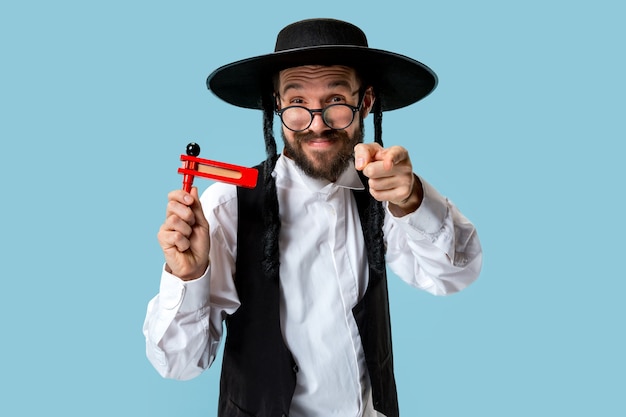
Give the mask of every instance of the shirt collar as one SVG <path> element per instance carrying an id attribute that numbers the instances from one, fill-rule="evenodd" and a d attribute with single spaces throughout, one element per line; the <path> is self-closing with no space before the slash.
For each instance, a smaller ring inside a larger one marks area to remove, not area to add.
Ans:
<path id="1" fill-rule="evenodd" d="M 325 179 L 318 179 L 312 178 L 303 172 L 296 164 L 293 160 L 281 154 L 276 164 L 275 172 L 279 178 L 284 176 L 290 179 L 301 183 L 313 192 L 319 192 L 326 188 L 332 188 L 332 186 L 357 190 L 363 190 L 364 186 L 354 165 L 354 161 L 350 161 L 348 166 L 335 182 L 333 183 Z"/>

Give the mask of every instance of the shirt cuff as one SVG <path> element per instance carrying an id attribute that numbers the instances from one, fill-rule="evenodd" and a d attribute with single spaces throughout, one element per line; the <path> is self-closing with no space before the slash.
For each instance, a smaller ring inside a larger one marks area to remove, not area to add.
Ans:
<path id="1" fill-rule="evenodd" d="M 396 220 L 409 226 L 413 229 L 417 231 L 422 235 L 427 235 L 431 236 L 437 234 L 443 227 L 448 208 L 447 199 L 443 196 L 432 186 L 420 177 L 423 190 L 423 199 L 418 209 L 414 212 L 401 217 L 395 217 Z"/>
<path id="2" fill-rule="evenodd" d="M 161 307 L 167 310 L 176 310 L 182 312 L 190 312 L 199 310 L 208 306 L 209 302 L 210 286 L 210 273 L 211 267 L 209 265 L 202 276 L 193 280 L 185 281 L 170 273 L 165 270 L 165 265 L 163 268 L 159 293 Z"/>

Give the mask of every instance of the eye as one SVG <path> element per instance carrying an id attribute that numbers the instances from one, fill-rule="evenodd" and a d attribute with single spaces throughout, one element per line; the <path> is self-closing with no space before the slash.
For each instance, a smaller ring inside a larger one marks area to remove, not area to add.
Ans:
<path id="1" fill-rule="evenodd" d="M 327 101 L 331 104 L 343 103 L 345 102 L 345 98 L 342 96 L 333 96 Z"/>
<path id="2" fill-rule="evenodd" d="M 299 105 L 304 103 L 304 100 L 301 98 L 293 98 L 288 101 L 290 105 Z"/>

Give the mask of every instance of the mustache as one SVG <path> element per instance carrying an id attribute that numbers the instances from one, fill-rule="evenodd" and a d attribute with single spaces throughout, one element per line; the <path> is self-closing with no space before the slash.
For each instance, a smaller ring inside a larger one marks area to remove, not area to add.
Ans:
<path id="1" fill-rule="evenodd" d="M 349 141 L 349 136 L 345 131 L 335 130 L 327 130 L 320 133 L 315 133 L 310 131 L 302 132 L 296 132 L 294 135 L 294 139 L 299 143 L 307 142 L 308 141 L 322 138 L 328 140 L 338 140 Z"/>

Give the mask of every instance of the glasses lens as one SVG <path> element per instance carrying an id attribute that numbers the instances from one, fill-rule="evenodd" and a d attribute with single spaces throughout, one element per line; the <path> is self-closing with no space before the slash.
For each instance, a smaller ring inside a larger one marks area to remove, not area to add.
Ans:
<path id="1" fill-rule="evenodd" d="M 354 113 L 351 107 L 343 104 L 335 104 L 337 105 L 332 105 L 326 108 L 323 113 L 323 117 L 326 125 L 333 129 L 341 130 L 347 128 L 352 122 L 354 117 Z"/>
<path id="2" fill-rule="evenodd" d="M 326 107 L 322 112 L 322 117 L 326 125 L 332 129 L 341 130 L 350 126 L 354 119 L 355 112 L 353 107 L 343 104 L 336 104 Z M 301 106 L 291 106 L 282 110 L 281 115 L 282 123 L 289 129 L 293 131 L 301 131 L 305 130 L 311 125 L 314 115 L 313 111 Z M 316 113 L 320 110 L 314 110 Z"/>
<path id="3" fill-rule="evenodd" d="M 284 125 L 288 128 L 295 131 L 300 131 L 306 129 L 310 125 L 312 120 L 312 116 L 310 112 L 305 108 L 295 106 L 297 107 L 288 107 L 283 110 L 281 118 Z"/>

